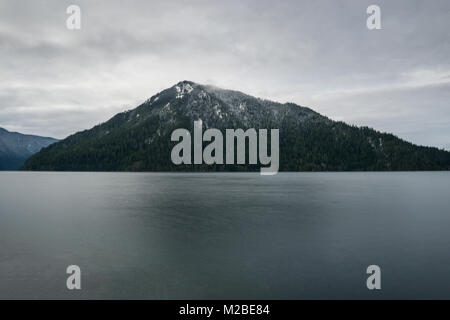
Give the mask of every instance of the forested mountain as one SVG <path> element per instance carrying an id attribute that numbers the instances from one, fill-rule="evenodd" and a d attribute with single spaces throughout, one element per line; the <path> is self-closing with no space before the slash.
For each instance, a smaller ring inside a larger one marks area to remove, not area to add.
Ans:
<path id="1" fill-rule="evenodd" d="M 16 132 L 10 132 L 0 127 L 0 170 L 17 170 L 22 166 L 27 158 L 39 151 L 44 147 L 59 140 L 57 140 L 52 138 L 21 134 Z"/>
<path id="2" fill-rule="evenodd" d="M 369 170 L 448 170 L 450 166 L 450 152 L 430 147 L 417 146 L 386 133 L 381 133 L 366 127 L 361 128 L 330 120 L 308 108 L 291 103 L 280 103 L 256 98 L 240 92 L 220 89 L 212 86 L 202 85 L 188 81 L 184 81 L 155 95 L 133 110 L 120 113 L 109 120 L 91 129 L 76 133 L 63 140 L 46 147 L 26 161 L 23 170 L 123 171 L 200 171 L 213 170 L 218 171 L 259 170 L 260 165 L 174 165 L 171 160 L 171 149 L 177 142 L 171 142 L 170 136 L 173 130 L 180 128 L 193 129 L 193 122 L 199 119 L 203 120 L 203 128 L 232 129 L 262 128 L 279 129 L 280 149 L 280 171 Z"/>

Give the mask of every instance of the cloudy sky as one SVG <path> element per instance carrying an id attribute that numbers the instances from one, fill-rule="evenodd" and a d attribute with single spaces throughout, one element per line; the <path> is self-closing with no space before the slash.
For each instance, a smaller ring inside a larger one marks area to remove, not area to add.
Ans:
<path id="1" fill-rule="evenodd" d="M 118 112 L 133 108 L 157 92 L 182 80 L 186 80 L 238 90 L 260 97 L 283 102 L 294 102 L 311 108 L 331 118 L 390 132 L 415 143 L 450 149 L 450 2 L 446 0 L 367 1 L 363 0 L 267 1 L 256 0 L 222 1 L 211 0 L 169 1 L 144 0 L 140 1 L 80 1 L 0 0 L 0 126 L 9 130 L 61 138 L 105 121 Z M 67 6 L 75 4 L 81 8 L 81 30 L 70 30 L 66 28 Z M 381 30 L 368 30 L 366 9 L 372 3 L 381 7 Z"/>

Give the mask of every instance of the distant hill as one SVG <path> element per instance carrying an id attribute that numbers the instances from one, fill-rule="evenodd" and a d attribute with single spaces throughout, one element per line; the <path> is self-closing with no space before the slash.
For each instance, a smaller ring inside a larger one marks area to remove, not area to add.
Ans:
<path id="1" fill-rule="evenodd" d="M 14 132 L 10 132 L 0 127 L 0 170 L 16 170 L 20 168 L 29 157 L 39 151 L 43 148 L 57 141 L 57 139 L 32 135 L 27 135 Z"/>
<path id="2" fill-rule="evenodd" d="M 184 81 L 153 96 L 135 109 L 117 114 L 106 122 L 84 131 L 77 133 L 47 147 L 27 160 L 22 169 L 27 170 L 118 171 L 204 171 L 208 170 L 223 171 L 248 170 L 254 171 L 259 170 L 259 166 L 251 165 L 187 165 L 176 166 L 172 164 L 170 156 L 172 147 L 177 143 L 170 141 L 171 132 L 177 128 L 193 129 L 193 122 L 199 119 L 203 121 L 204 128 L 217 128 L 223 131 L 227 128 L 268 128 L 278 128 L 280 132 L 280 171 L 317 171 L 382 170 L 448 170 L 450 166 L 450 152 L 431 147 L 417 146 L 398 138 L 392 134 L 382 133 L 366 127 L 351 126 L 341 122 L 332 121 L 308 108 L 291 103 L 279 103 L 253 97 L 240 92 L 220 89 L 212 86 L 198 84 L 188 81 Z"/>

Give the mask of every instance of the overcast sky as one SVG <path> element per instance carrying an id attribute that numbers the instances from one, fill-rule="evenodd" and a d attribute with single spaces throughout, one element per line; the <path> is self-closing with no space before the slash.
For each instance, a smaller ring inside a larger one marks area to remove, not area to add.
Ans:
<path id="1" fill-rule="evenodd" d="M 367 1 L 363 0 L 293 1 L 218 1 L 212 0 L 168 1 L 63 1 L 0 0 L 0 126 L 9 130 L 61 138 L 105 121 L 118 112 L 133 108 L 154 94 L 182 80 L 187 80 L 242 91 L 249 94 L 281 102 L 294 102 L 311 108 L 333 119 L 390 132 L 415 143 L 450 149 L 450 0 Z M 66 9 L 71 3 L 81 7 L 81 30 L 68 30 Z M 368 30 L 366 9 L 372 3 L 381 7 L 381 30 Z"/>

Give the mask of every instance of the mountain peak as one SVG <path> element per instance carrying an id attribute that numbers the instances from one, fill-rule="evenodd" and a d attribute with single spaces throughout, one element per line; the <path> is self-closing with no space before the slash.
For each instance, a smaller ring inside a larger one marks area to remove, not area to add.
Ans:
<path id="1" fill-rule="evenodd" d="M 27 170 L 130 170 L 135 171 L 198 170 L 192 167 L 178 167 L 170 161 L 172 143 L 171 136 L 175 129 L 186 128 L 192 132 L 194 122 L 201 118 L 204 128 L 214 128 L 224 132 L 228 129 L 280 129 L 280 170 L 296 171 L 301 170 L 330 170 L 335 171 L 346 170 L 425 170 L 448 169 L 450 165 L 450 153 L 431 148 L 418 147 L 387 134 L 383 134 L 370 129 L 353 127 L 341 122 L 335 122 L 305 107 L 289 103 L 281 103 L 257 98 L 241 92 L 184 80 L 160 92 L 136 108 L 116 115 L 108 121 L 93 128 L 73 135 L 43 150 L 29 159 L 23 168 Z M 249 170 L 260 169 L 251 167 L 239 168 L 222 165 L 211 167 L 202 167 L 202 170 Z"/>
<path id="2" fill-rule="evenodd" d="M 181 98 L 186 94 L 188 94 L 192 92 L 197 85 L 197 84 L 194 83 L 186 80 L 180 82 L 174 86 L 175 89 L 177 94 L 176 98 Z"/>
<path id="3" fill-rule="evenodd" d="M 174 86 L 179 85 L 189 85 L 194 86 L 198 85 L 198 84 L 192 81 L 188 80 L 183 80 L 179 82 Z"/>

